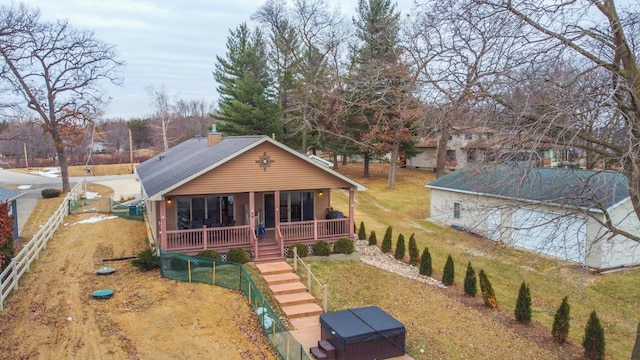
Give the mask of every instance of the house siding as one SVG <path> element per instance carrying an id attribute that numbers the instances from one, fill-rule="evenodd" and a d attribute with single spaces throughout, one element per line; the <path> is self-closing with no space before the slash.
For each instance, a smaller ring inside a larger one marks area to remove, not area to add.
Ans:
<path id="1" fill-rule="evenodd" d="M 609 267 L 627 266 L 640 264 L 640 243 L 619 235 L 617 235 L 610 239 L 604 238 L 599 241 L 601 244 L 601 259 L 602 263 Z M 616 226 L 625 231 L 631 233 L 636 234 L 640 233 L 640 223 L 633 209 L 631 201 L 627 201 L 610 211 L 611 218 Z"/>
<path id="2" fill-rule="evenodd" d="M 274 145 L 269 143 L 264 143 L 248 151 L 212 170 L 171 191 L 167 195 L 173 196 L 216 193 L 261 192 L 266 192 L 278 189 L 285 191 L 327 188 L 351 187 L 350 184 L 322 170 L 302 159 L 295 157 Z M 265 169 L 257 163 L 264 152 L 273 162 Z"/>

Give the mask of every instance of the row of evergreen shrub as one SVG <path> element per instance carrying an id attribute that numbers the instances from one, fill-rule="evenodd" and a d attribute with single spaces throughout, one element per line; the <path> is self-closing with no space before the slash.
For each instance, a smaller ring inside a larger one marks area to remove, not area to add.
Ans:
<path id="1" fill-rule="evenodd" d="M 345 238 L 341 238 L 334 244 L 333 253 L 340 254 L 350 254 L 355 251 L 355 247 L 353 241 Z M 325 241 L 320 241 L 313 245 L 312 246 L 312 254 L 316 256 L 329 256 L 332 252 L 330 244 Z M 297 253 L 299 257 L 304 257 L 308 255 L 308 247 L 306 244 L 296 243 L 291 246 L 288 255 L 289 257 L 293 257 L 293 248 L 297 248 Z"/>

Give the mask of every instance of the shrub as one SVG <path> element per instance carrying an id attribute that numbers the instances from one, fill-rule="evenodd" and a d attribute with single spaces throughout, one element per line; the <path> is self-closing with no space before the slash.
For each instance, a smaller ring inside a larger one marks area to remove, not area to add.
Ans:
<path id="1" fill-rule="evenodd" d="M 365 240 L 366 238 L 366 232 L 364 222 L 361 221 L 358 233 L 358 239 L 361 240 Z"/>
<path id="2" fill-rule="evenodd" d="M 477 282 L 475 272 L 469 261 L 468 264 L 467 269 L 466 271 L 464 285 L 464 289 L 465 295 L 469 296 L 470 297 L 475 297 L 477 293 Z"/>
<path id="3" fill-rule="evenodd" d="M 314 244 L 312 248 L 313 252 L 313 255 L 318 256 L 329 256 L 331 253 L 331 248 L 329 244 L 325 241 L 319 241 L 318 243 Z"/>
<path id="4" fill-rule="evenodd" d="M 395 253 L 394 255 L 395 259 L 399 260 L 403 260 L 405 256 L 406 250 L 405 242 L 403 234 L 399 234 L 396 245 Z"/>
<path id="5" fill-rule="evenodd" d="M 604 359 L 605 349 L 605 341 L 603 328 L 601 326 L 598 318 L 594 309 L 591 313 L 585 328 L 585 334 L 583 340 L 584 356 L 586 360 L 600 360 Z"/>
<path id="6" fill-rule="evenodd" d="M 447 286 L 450 286 L 454 284 L 454 264 L 451 255 L 449 255 L 445 264 L 443 271 L 442 283 Z"/>
<path id="7" fill-rule="evenodd" d="M 11 262 L 11 260 L 15 255 L 15 249 L 13 235 L 13 222 L 14 218 L 10 214 L 8 202 L 0 202 L 0 273 L 4 271 L 8 267 Z"/>
<path id="8" fill-rule="evenodd" d="M 479 276 L 479 280 L 481 292 L 483 296 L 484 302 L 486 306 L 493 309 L 499 307 L 496 298 L 495 293 L 489 280 L 484 271 L 480 270 Z"/>
<path id="9" fill-rule="evenodd" d="M 377 239 L 376 234 L 374 230 L 372 230 L 369 237 L 368 241 L 368 245 L 377 245 Z"/>
<path id="10" fill-rule="evenodd" d="M 568 303 L 568 298 L 569 297 L 565 296 L 562 301 L 562 302 L 555 315 L 554 318 L 552 330 L 552 335 L 554 339 L 557 343 L 562 344 L 566 342 L 568 337 L 568 333 L 570 328 L 570 306 Z"/>
<path id="11" fill-rule="evenodd" d="M 45 198 L 52 198 L 59 197 L 61 193 L 61 191 L 57 189 L 46 188 L 48 189 L 43 189 L 41 192 L 42 197 Z"/>
<path id="12" fill-rule="evenodd" d="M 335 243 L 334 248 L 334 252 L 337 253 L 345 254 L 349 254 L 353 253 L 355 249 L 354 246 L 354 242 L 349 240 L 350 239 L 342 238 Z"/>
<path id="13" fill-rule="evenodd" d="M 427 247 L 425 247 L 422 254 L 421 259 L 419 272 L 421 275 L 430 276 L 432 275 L 432 261 L 430 253 Z"/>
<path id="14" fill-rule="evenodd" d="M 249 261 L 249 258 L 246 251 L 244 249 L 240 248 L 231 248 L 227 253 L 227 261 L 232 262 L 243 264 Z"/>
<path id="15" fill-rule="evenodd" d="M 150 248 L 148 248 L 137 254 L 137 258 L 131 261 L 132 265 L 142 271 L 147 271 L 155 269 L 160 267 L 160 260 L 158 256 L 156 256 Z"/>
<path id="16" fill-rule="evenodd" d="M 409 258 L 410 256 L 409 263 L 411 265 L 418 265 L 420 261 L 420 255 L 415 238 L 415 233 L 410 236 L 408 248 L 409 246 Z"/>
<path id="17" fill-rule="evenodd" d="M 213 249 L 207 249 L 209 250 L 205 250 L 198 252 L 197 257 L 205 258 L 207 259 L 222 260 L 221 254 L 217 251 Z"/>
<path id="18" fill-rule="evenodd" d="M 517 321 L 523 324 L 529 324 L 531 321 L 531 297 L 529 288 L 523 280 L 520 288 L 514 312 L 516 320 Z"/>
<path id="19" fill-rule="evenodd" d="M 171 270 L 178 271 L 186 271 L 188 268 L 188 260 L 187 260 L 182 256 L 172 256 L 169 260 L 169 266 Z"/>
<path id="20" fill-rule="evenodd" d="M 386 229 L 385 233 L 381 248 L 382 252 L 385 253 L 391 252 L 392 244 L 392 227 L 390 226 Z"/>
<path id="21" fill-rule="evenodd" d="M 294 254 L 293 249 L 297 249 L 297 252 L 298 256 L 302 258 L 307 256 L 308 254 L 308 246 L 305 244 L 297 243 L 290 246 L 288 253 L 288 257 L 293 258 Z"/>

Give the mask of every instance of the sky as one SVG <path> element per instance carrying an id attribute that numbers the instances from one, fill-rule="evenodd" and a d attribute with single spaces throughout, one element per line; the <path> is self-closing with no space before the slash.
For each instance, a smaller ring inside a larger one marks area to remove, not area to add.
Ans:
<path id="1" fill-rule="evenodd" d="M 120 72 L 124 83 L 119 86 L 104 84 L 105 91 L 111 99 L 103 117 L 129 119 L 149 116 L 152 112 L 150 89 L 164 89 L 171 99 L 204 99 L 209 102 L 217 103 L 216 85 L 212 74 L 216 61 L 216 55 L 224 58 L 229 30 L 234 29 L 245 21 L 251 24 L 251 15 L 266 1 L 262 0 L 43 0 L 23 0 L 25 4 L 40 9 L 43 20 L 51 21 L 65 18 L 76 28 L 93 31 L 96 38 L 116 46 L 120 59 L 126 63 Z M 349 19 L 354 16 L 357 0 L 329 0 L 330 5 L 339 7 L 341 13 Z M 397 10 L 405 14 L 412 6 L 413 0 L 398 0 Z"/>

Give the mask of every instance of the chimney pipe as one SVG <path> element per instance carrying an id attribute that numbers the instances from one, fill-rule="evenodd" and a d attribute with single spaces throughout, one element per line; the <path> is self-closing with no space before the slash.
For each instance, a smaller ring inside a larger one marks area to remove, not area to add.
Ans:
<path id="1" fill-rule="evenodd" d="M 222 138 L 222 134 L 218 132 L 217 131 L 216 126 L 214 123 L 211 130 L 208 134 L 208 146 L 210 147 L 215 145 L 220 142 Z"/>

